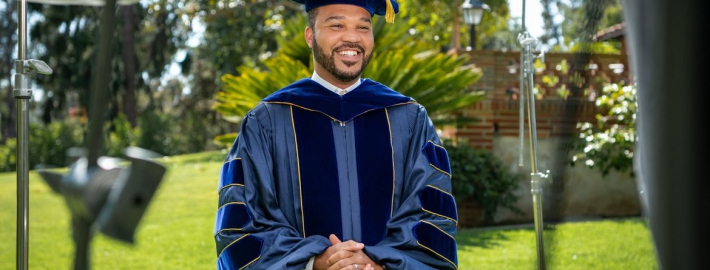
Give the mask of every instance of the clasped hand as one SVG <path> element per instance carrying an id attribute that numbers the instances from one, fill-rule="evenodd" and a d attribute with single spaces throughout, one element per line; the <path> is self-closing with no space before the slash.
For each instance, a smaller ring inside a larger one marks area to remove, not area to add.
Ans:
<path id="1" fill-rule="evenodd" d="M 331 244 L 324 252 L 316 257 L 314 263 L 314 270 L 382 270 L 382 268 L 378 265 L 363 252 L 364 244 L 350 240 L 343 242 L 335 235 L 331 234 L 329 237 Z"/>

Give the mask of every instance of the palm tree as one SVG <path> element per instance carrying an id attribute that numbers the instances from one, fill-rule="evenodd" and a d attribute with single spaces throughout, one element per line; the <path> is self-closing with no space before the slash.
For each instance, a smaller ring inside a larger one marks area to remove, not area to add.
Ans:
<path id="1" fill-rule="evenodd" d="M 483 92 L 472 91 L 468 88 L 481 77 L 482 73 L 471 65 L 466 65 L 467 59 L 466 55 L 445 54 L 431 48 L 431 45 L 416 39 L 408 34 L 409 26 L 405 23 L 387 24 L 377 16 L 373 21 L 376 44 L 371 61 L 362 76 L 384 84 L 414 99 L 426 108 L 433 121 L 438 127 L 476 120 L 455 114 L 457 111 L 483 99 Z M 262 99 L 273 92 L 295 81 L 311 75 L 313 68 L 311 52 L 305 41 L 303 28 L 306 24 L 306 16 L 298 16 L 284 23 L 283 35 L 278 37 L 279 50 L 274 56 L 262 61 L 263 69 L 255 69 L 245 66 L 237 67 L 238 75 L 227 74 L 222 77 L 223 88 L 216 96 L 216 101 L 213 108 L 229 121 L 239 122 L 243 116 Z M 229 145 L 236 139 L 236 132 L 218 136 L 215 141 Z"/>

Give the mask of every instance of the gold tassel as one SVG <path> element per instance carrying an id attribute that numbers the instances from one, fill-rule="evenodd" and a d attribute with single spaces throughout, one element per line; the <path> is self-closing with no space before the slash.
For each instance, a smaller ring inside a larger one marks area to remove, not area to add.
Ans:
<path id="1" fill-rule="evenodd" d="M 392 23 L 394 22 L 395 14 L 394 8 L 391 2 L 391 0 L 386 0 L 386 11 L 385 18 L 387 23 Z"/>

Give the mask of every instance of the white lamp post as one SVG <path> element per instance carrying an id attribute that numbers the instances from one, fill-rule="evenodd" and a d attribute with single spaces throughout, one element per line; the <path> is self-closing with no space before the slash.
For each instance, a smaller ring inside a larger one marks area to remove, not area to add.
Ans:
<path id="1" fill-rule="evenodd" d="M 476 32 L 475 28 L 481 21 L 483 14 L 484 10 L 490 10 L 490 7 L 484 3 L 480 0 L 465 0 L 462 6 L 463 11 L 463 15 L 465 24 L 470 25 L 470 43 L 472 49 L 476 49 Z"/>

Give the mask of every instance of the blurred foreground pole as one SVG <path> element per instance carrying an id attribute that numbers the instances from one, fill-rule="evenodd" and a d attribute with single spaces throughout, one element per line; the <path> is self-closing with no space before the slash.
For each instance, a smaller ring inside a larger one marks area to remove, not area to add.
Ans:
<path id="1" fill-rule="evenodd" d="M 17 46 L 18 57 L 15 61 L 15 73 L 13 76 L 13 94 L 16 100 L 16 112 L 17 120 L 16 124 L 17 132 L 16 164 L 17 184 L 16 251 L 16 263 L 17 269 L 28 269 L 29 239 L 29 143 L 29 103 L 32 97 L 32 91 L 30 88 L 30 75 L 43 74 L 51 74 L 52 70 L 47 64 L 40 60 L 31 59 L 27 59 L 27 47 L 26 43 L 27 33 L 27 4 L 25 0 L 18 0 L 17 6 L 18 30 Z"/>
<path id="2" fill-rule="evenodd" d="M 709 122 L 707 111 L 702 110 L 710 105 L 706 99 L 709 83 L 707 71 L 709 49 L 705 40 L 710 29 L 707 19 L 710 15 L 707 5 L 700 1 L 684 0 L 622 0 L 630 45 L 631 69 L 636 75 L 639 107 L 637 124 L 638 138 L 635 159 L 635 168 L 645 195 L 642 201 L 652 234 L 659 262 L 660 269 L 702 269 L 707 267 L 705 248 L 709 242 L 707 225 L 710 215 L 708 196 L 710 179 L 704 154 L 701 149 L 707 149 L 708 136 L 703 132 Z"/>
<path id="3" fill-rule="evenodd" d="M 17 187 L 16 250 L 16 266 L 18 270 L 23 270 L 28 269 L 29 233 L 29 160 L 28 154 L 29 150 L 29 102 L 31 97 L 27 77 L 24 71 L 24 61 L 26 60 L 27 14 L 26 10 L 27 4 L 25 0 L 17 2 L 18 34 L 17 43 L 18 58 L 16 62 L 13 94 L 16 98 L 17 136 L 16 161 Z"/>
<path id="4" fill-rule="evenodd" d="M 550 173 L 543 173 L 539 171 L 538 152 L 537 128 L 534 86 L 534 65 L 535 58 L 542 58 L 544 63 L 544 52 L 537 56 L 532 53 L 538 43 L 537 39 L 533 37 L 527 32 L 523 32 L 518 35 L 518 40 L 521 45 L 521 53 L 523 61 L 521 63 L 521 74 L 524 74 L 525 81 L 520 89 L 519 100 L 527 100 L 527 107 L 521 106 L 520 111 L 528 111 L 528 124 L 530 145 L 531 191 L 533 202 L 534 223 L 536 232 L 537 262 L 538 270 L 546 270 L 543 235 L 543 209 L 542 205 L 543 191 L 543 181 L 547 182 Z M 520 166 L 522 166 L 522 160 L 523 150 L 521 147 L 520 152 Z M 524 135 L 522 132 L 518 135 L 523 139 Z M 521 113 L 521 123 L 524 115 Z M 522 128 L 523 124 L 519 126 Z"/>

